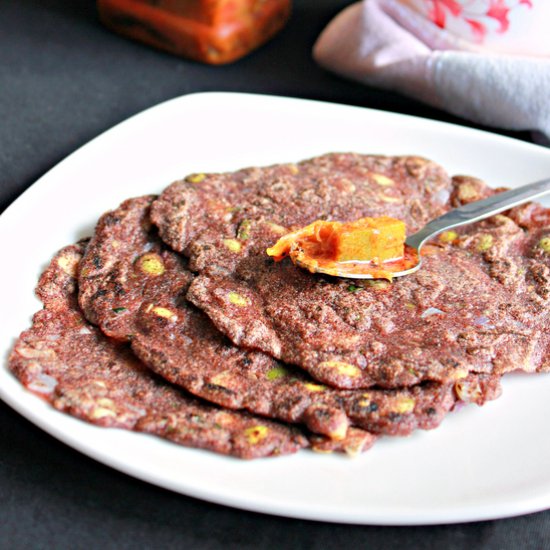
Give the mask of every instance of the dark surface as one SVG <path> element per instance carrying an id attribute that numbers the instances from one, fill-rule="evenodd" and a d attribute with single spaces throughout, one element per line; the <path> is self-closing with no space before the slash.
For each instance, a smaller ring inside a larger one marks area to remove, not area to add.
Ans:
<path id="1" fill-rule="evenodd" d="M 318 69 L 311 60 L 310 50 L 316 36 L 331 17 L 350 2 L 343 0 L 296 0 L 292 21 L 275 40 L 240 62 L 224 67 L 208 67 L 169 56 L 114 35 L 98 24 L 93 0 L 5 0 L 0 5 L 0 205 L 2 209 L 46 171 L 72 151 L 116 123 L 156 103 L 186 93 L 210 90 L 257 92 L 325 100 L 365 106 L 455 122 L 464 122 L 399 96 L 346 82 Z M 159 489 L 109 469 L 58 442 L 0 403 L 0 548 L 254 548 L 316 548 L 525 549 L 550 549 L 550 511 L 499 521 L 447 526 L 402 528 L 338 525 L 272 517 L 217 506 Z M 528 134 L 509 134 L 529 141 Z"/>

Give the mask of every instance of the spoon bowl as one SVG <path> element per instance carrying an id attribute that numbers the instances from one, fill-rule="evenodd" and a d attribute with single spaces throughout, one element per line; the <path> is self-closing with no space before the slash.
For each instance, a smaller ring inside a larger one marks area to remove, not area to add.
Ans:
<path id="1" fill-rule="evenodd" d="M 507 191 L 493 195 L 485 199 L 469 203 L 452 210 L 426 224 L 422 229 L 408 237 L 405 242 L 405 259 L 385 262 L 381 266 L 372 266 L 372 262 L 364 261 L 341 262 L 341 267 L 326 269 L 320 266 L 311 266 L 304 262 L 296 261 L 297 265 L 313 272 L 348 278 L 361 279 L 390 278 L 406 276 L 419 270 L 422 264 L 421 249 L 426 242 L 441 233 L 454 228 L 479 221 L 542 196 L 550 191 L 550 178 L 542 180 Z M 371 265 L 373 270 L 367 269 Z"/>

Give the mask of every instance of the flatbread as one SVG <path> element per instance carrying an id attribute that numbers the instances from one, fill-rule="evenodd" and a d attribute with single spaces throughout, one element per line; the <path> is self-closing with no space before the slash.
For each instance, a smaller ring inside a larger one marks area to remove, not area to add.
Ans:
<path id="1" fill-rule="evenodd" d="M 9 367 L 26 388 L 42 397 L 57 409 L 98 426 L 119 428 L 152 434 L 185 446 L 206 449 L 219 453 L 247 459 L 293 453 L 308 445 L 306 437 L 299 430 L 244 413 L 228 411 L 190 397 L 153 374 L 133 355 L 127 346 L 108 338 L 86 321 L 78 308 L 76 297 L 76 270 L 84 248 L 81 244 L 66 247 L 57 254 L 40 279 L 37 292 L 44 304 L 44 309 L 35 314 L 32 327 L 21 334 L 9 358 Z"/>
<path id="2" fill-rule="evenodd" d="M 185 293 L 193 277 L 181 256 L 159 244 L 155 231 L 147 222 L 152 196 L 127 200 L 117 209 L 104 215 L 100 220 L 81 265 L 80 276 L 80 303 L 88 318 L 96 321 L 103 330 L 122 339 L 127 337 L 136 355 L 158 374 L 198 396 L 231 409 L 241 409 L 288 422 L 305 424 L 310 431 L 338 439 L 344 437 L 350 424 L 378 434 L 405 435 L 418 428 L 435 428 L 458 401 L 482 403 L 497 396 L 499 392 L 498 377 L 477 376 L 444 385 L 434 383 L 393 391 L 374 389 L 367 394 L 362 391 L 341 391 L 318 383 L 298 369 L 282 364 L 266 354 L 239 348 L 231 344 L 213 325 L 207 316 L 185 300 Z"/>
<path id="3" fill-rule="evenodd" d="M 190 257 L 190 269 L 195 272 L 222 272 L 236 269 L 243 257 L 256 254 L 264 256 L 265 248 L 284 233 L 304 226 L 318 219 L 329 219 L 351 221 L 361 217 L 386 215 L 404 220 L 409 233 L 418 230 L 430 220 L 442 214 L 448 207 L 448 201 L 452 188 L 451 179 L 442 167 L 427 159 L 411 156 L 393 157 L 347 153 L 331 153 L 295 164 L 282 164 L 259 168 L 249 168 L 230 173 L 212 174 L 194 174 L 169 186 L 152 207 L 152 220 L 158 226 L 161 238 L 173 249 Z"/>
<path id="4" fill-rule="evenodd" d="M 452 383 L 471 372 L 498 375 L 518 369 L 530 372 L 547 369 L 548 346 L 544 335 L 548 322 L 548 301 L 543 297 L 547 265 L 533 251 L 547 227 L 534 230 L 518 225 L 512 218 L 501 215 L 446 236 L 427 248 L 422 269 L 417 273 L 390 283 L 383 281 L 361 282 L 315 275 L 295 267 L 288 259 L 276 264 L 265 255 L 265 249 L 276 241 L 281 232 L 321 219 L 351 220 L 364 216 L 388 215 L 405 220 L 409 234 L 453 205 L 475 200 L 493 193 L 482 181 L 468 177 L 449 178 L 435 163 L 414 157 L 373 157 L 348 154 L 330 154 L 298 164 L 243 170 L 226 174 L 195 175 L 169 186 L 152 206 L 152 218 L 166 243 L 188 256 L 190 269 L 196 273 L 186 298 L 209 315 L 214 325 L 240 347 L 259 350 L 281 361 L 301 367 L 317 380 L 338 388 L 399 388 L 429 381 Z"/>

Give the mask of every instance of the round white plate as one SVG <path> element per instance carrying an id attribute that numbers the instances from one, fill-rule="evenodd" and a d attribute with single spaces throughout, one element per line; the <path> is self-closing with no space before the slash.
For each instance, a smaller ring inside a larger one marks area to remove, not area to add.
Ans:
<path id="1" fill-rule="evenodd" d="M 353 460 L 339 455 L 320 455 L 307 451 L 283 458 L 243 461 L 178 446 L 147 435 L 97 428 L 58 412 L 22 388 L 5 367 L 0 370 L 0 398 L 38 426 L 83 453 L 135 477 L 184 494 L 245 509 L 299 518 L 365 524 L 428 524 L 480 520 L 521 514 L 550 507 L 550 444 L 548 425 L 550 418 L 550 375 L 511 375 L 505 379 L 503 397 L 480 408 L 472 405 L 450 415 L 436 431 L 418 432 L 407 438 L 382 439 L 371 451 Z M 180 97 L 150 109 L 106 132 L 68 157 L 34 184 L 0 218 L 4 262 L 0 326 L 5 358 L 19 333 L 29 326 L 32 313 L 42 307 L 32 294 L 38 276 L 56 250 L 90 233 L 99 215 L 129 197 L 154 192 L 190 172 L 231 170 L 246 166 L 298 160 L 331 151 L 424 155 L 442 164 L 451 172 L 475 175 L 495 186 L 513 186 L 550 176 L 550 151 L 533 145 L 453 125 L 367 109 L 286 98 L 224 93 L 207 93 Z"/>

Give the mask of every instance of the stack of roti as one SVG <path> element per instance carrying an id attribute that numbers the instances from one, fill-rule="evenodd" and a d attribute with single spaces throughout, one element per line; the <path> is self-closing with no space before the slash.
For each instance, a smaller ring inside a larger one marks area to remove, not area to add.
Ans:
<path id="1" fill-rule="evenodd" d="M 540 372 L 550 370 L 550 210 L 532 202 L 472 225 L 440 235 L 426 246 L 422 269 L 395 281 L 342 279 L 310 273 L 285 260 L 276 263 L 265 253 L 281 236 L 317 220 L 352 221 L 365 216 L 391 216 L 405 221 L 409 235 L 449 209 L 498 192 L 471 176 L 450 177 L 441 166 L 422 158 L 333 153 L 301 162 L 218 174 L 196 173 L 170 185 L 161 194 L 131 198 L 99 219 L 93 237 L 60 250 L 40 279 L 36 292 L 44 305 L 15 345 L 8 365 L 25 386 L 62 411 L 98 425 L 146 432 L 185 445 L 244 458 L 289 454 L 308 447 L 321 452 L 362 453 L 381 436 L 407 436 L 415 430 L 436 428 L 448 413 L 469 402 L 480 405 L 499 396 L 501 376 L 511 371 Z"/>

